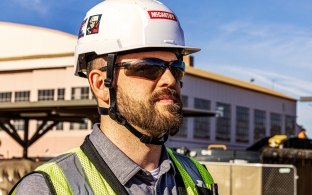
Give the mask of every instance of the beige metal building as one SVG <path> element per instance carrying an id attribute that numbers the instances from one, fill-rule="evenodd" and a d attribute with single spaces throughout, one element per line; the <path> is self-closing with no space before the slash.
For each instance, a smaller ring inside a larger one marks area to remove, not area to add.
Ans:
<path id="1" fill-rule="evenodd" d="M 0 154 L 6 158 L 25 155 L 23 148 L 29 147 L 28 156 L 54 156 L 75 146 L 79 146 L 85 136 L 90 133 L 91 121 L 86 119 L 81 123 L 76 123 L 88 113 L 94 112 L 89 119 L 96 121 L 96 117 L 92 118 L 96 112 L 96 105 L 93 99 L 86 80 L 74 76 L 73 55 L 76 40 L 76 36 L 54 30 L 25 25 L 0 22 L 1 41 L 0 50 L 0 100 L 0 137 L 1 143 Z M 185 59 L 190 65 L 187 69 L 182 92 L 183 96 L 184 110 L 189 114 L 196 111 L 218 112 L 220 117 L 185 117 L 183 126 L 178 134 L 174 137 L 169 138 L 168 146 L 204 147 L 212 143 L 222 143 L 231 148 L 245 148 L 264 136 L 276 134 L 295 134 L 296 114 L 296 100 L 278 92 L 249 83 L 197 69 L 192 66 L 192 58 Z"/>

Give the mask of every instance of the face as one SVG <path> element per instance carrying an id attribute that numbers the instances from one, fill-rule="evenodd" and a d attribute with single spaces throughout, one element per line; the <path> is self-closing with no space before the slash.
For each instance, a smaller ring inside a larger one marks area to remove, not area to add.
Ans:
<path id="1" fill-rule="evenodd" d="M 117 103 L 120 113 L 126 118 L 128 122 L 144 131 L 148 134 L 154 137 L 158 137 L 165 133 L 176 134 L 182 122 L 182 105 L 180 95 L 180 82 L 176 80 L 168 68 L 164 72 L 159 78 L 152 80 L 140 77 L 133 77 L 126 74 L 126 70 L 122 68 L 118 68 L 116 72 L 118 77 L 116 89 L 117 93 Z M 117 62 L 126 62 L 144 58 L 158 58 L 167 61 L 172 61 L 177 59 L 174 53 L 161 51 L 157 52 L 144 52 L 133 54 L 129 54 L 119 57 Z"/>

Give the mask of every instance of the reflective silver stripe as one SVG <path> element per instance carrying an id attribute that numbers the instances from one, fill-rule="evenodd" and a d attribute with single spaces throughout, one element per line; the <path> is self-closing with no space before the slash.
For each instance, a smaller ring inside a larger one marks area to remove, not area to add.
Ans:
<path id="1" fill-rule="evenodd" d="M 94 194 L 91 188 L 87 182 L 86 177 L 84 173 L 83 168 L 76 154 L 73 153 L 69 155 L 68 154 L 67 158 L 61 161 L 57 161 L 56 163 L 62 170 L 64 174 L 67 179 L 73 193 L 74 194 L 88 194 L 92 195 Z"/>

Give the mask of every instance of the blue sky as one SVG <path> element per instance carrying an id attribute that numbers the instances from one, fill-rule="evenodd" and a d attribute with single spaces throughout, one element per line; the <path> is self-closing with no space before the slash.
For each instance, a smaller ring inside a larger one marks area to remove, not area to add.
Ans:
<path id="1" fill-rule="evenodd" d="M 302 96 L 312 96 L 312 0 L 264 0 L 260 1 L 242 0 L 198 0 L 194 1 L 186 0 L 161 0 L 176 13 L 184 30 L 187 45 L 199 47 L 203 50 L 195 55 L 195 67 L 240 79 L 248 82 L 252 77 L 255 84 L 279 91 L 295 98 Z M 64 1 L 54 0 L 47 1 L 41 0 L 0 0 L 0 21 L 8 21 L 45 27 L 60 30 L 73 34 L 77 34 L 82 19 L 86 11 L 102 0 L 91 0 L 87 1 L 69 0 Z M 298 102 L 298 123 L 304 126 L 308 131 L 309 136 L 312 137 L 312 102 L 302 103 Z"/>

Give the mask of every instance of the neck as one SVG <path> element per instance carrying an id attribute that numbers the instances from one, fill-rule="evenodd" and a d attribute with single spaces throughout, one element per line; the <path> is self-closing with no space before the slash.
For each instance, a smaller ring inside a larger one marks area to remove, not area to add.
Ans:
<path id="1" fill-rule="evenodd" d="M 126 128 L 122 125 L 118 124 L 116 121 L 112 120 L 107 116 L 102 116 L 101 123 L 100 127 L 104 134 L 123 152 L 133 161 L 141 167 L 147 171 L 151 171 L 157 168 L 159 164 L 161 153 L 162 146 L 160 145 L 144 144 Z"/>

